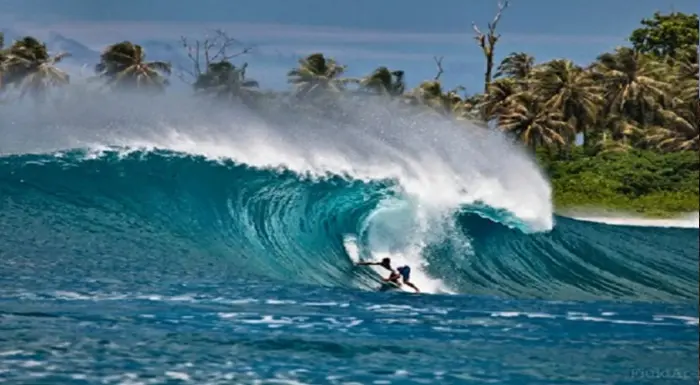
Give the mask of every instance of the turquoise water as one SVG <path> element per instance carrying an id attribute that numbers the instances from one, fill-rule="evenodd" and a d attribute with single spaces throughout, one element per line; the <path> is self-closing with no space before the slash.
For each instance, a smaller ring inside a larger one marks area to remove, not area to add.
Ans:
<path id="1" fill-rule="evenodd" d="M 166 109 L 157 99 L 139 102 L 81 100 L 44 115 L 9 109 L 0 124 L 0 381 L 17 384 L 685 384 L 698 379 L 698 229 L 604 224 L 553 215 L 548 182 L 525 155 L 494 135 L 426 117 L 401 115 L 390 109 L 363 108 L 363 114 L 329 111 L 330 117 L 270 113 L 264 122 L 243 114 L 220 114 L 197 106 Z M 411 265 L 420 293 L 378 291 L 383 270 L 357 267 L 353 262 L 386 257 Z"/>
<path id="2" fill-rule="evenodd" d="M 265 170 L 162 151 L 121 155 L 111 151 L 94 158 L 75 150 L 63 154 L 10 156 L 0 158 L 0 190 L 2 202 L 0 255 L 4 264 L 0 284 L 0 378 L 10 383 L 154 383 L 297 383 L 320 384 L 367 383 L 473 383 L 536 384 L 685 383 L 697 377 L 697 229 L 650 228 L 607 225 L 558 217 L 553 231 L 532 234 L 498 223 L 499 212 L 478 205 L 456 212 L 452 220 L 471 241 L 472 251 L 453 248 L 445 239 L 426 246 L 421 255 L 435 267 L 425 269 L 456 294 L 379 293 L 376 273 L 353 266 L 343 237 L 354 235 L 361 250 L 368 238 L 366 222 L 382 200 L 399 198 L 389 183 L 365 183 L 337 178 L 315 181 L 301 179 L 293 173 Z"/>

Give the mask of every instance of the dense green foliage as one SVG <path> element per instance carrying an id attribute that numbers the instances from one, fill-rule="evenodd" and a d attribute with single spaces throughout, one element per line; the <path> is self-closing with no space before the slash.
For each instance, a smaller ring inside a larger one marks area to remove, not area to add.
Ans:
<path id="1" fill-rule="evenodd" d="M 678 53 L 697 49 L 698 39 L 699 41 L 698 26 L 699 20 L 696 14 L 689 15 L 675 12 L 666 15 L 656 12 L 651 19 L 642 19 L 643 27 L 635 30 L 629 37 L 634 49 L 644 53 L 648 53 L 653 54 L 658 57 L 663 57 L 667 56 L 676 57 Z"/>
<path id="2" fill-rule="evenodd" d="M 606 209 L 644 214 L 649 216 L 668 217 L 675 215 L 699 210 L 700 163 L 696 152 L 687 151 L 664 154 L 652 151 L 635 149 L 624 152 L 610 152 L 592 156 L 587 155 L 579 147 L 564 159 L 560 157 L 552 157 L 545 151 L 538 151 L 538 161 L 550 178 L 553 188 L 555 205 L 560 210 L 583 208 L 590 208 L 599 211 Z"/>
<path id="3" fill-rule="evenodd" d="M 245 77 L 246 64 L 238 67 L 225 58 L 206 55 L 206 63 L 195 62 L 193 91 L 202 97 L 212 98 L 222 103 L 242 103 L 254 109 L 264 109 L 272 100 L 302 101 L 329 110 L 340 95 L 377 95 L 407 107 L 476 124 L 465 125 L 465 129 L 488 129 L 488 123 L 520 140 L 539 155 L 540 160 L 552 179 L 557 207 L 592 206 L 632 210 L 657 215 L 698 209 L 698 165 L 700 110 L 698 91 L 698 16 L 679 13 L 664 14 L 656 13 L 629 36 L 633 47 L 619 47 L 613 52 L 600 54 L 590 65 L 582 66 L 566 59 L 537 63 L 535 58 L 521 51 L 505 56 L 491 78 L 492 56 L 486 55 L 487 67 L 483 94 L 459 95 L 460 86 L 448 91 L 439 80 L 426 80 L 414 89 L 407 89 L 403 71 L 381 67 L 362 78 L 344 78 L 347 67 L 317 52 L 304 58 L 287 73 L 292 92 L 263 92 L 256 81 Z M 49 90 L 69 83 L 69 77 L 55 66 L 66 54 L 50 56 L 44 44 L 30 36 L 4 47 L 0 42 L 0 92 L 18 89 L 21 98 L 26 95 L 44 101 Z M 97 78 L 112 90 L 148 90 L 158 93 L 166 91 L 171 68 L 169 63 L 147 61 L 142 46 L 126 41 L 107 46 L 95 68 Z M 492 55 L 497 39 L 485 47 L 486 35 L 481 34 L 481 48 Z M 489 27 L 488 35 L 495 35 L 495 20 Z M 577 145 L 577 138 L 582 138 L 583 146 Z"/>

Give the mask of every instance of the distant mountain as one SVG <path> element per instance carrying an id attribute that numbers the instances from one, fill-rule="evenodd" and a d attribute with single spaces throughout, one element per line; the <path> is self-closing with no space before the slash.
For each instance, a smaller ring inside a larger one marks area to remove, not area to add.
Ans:
<path id="1" fill-rule="evenodd" d="M 83 65 L 95 65 L 99 60 L 100 53 L 91 49 L 78 41 L 52 31 L 49 35 L 45 42 L 52 53 L 66 52 L 70 53 L 70 56 L 64 60 Z"/>
<path id="2" fill-rule="evenodd" d="M 147 56 L 154 60 L 166 60 L 169 58 L 181 59 L 186 57 L 186 54 L 177 42 L 173 41 L 159 40 L 145 40 L 136 42 L 142 46 L 146 51 Z"/>
<path id="3" fill-rule="evenodd" d="M 187 53 L 178 41 L 154 40 L 143 40 L 145 41 L 138 42 L 146 52 L 147 60 L 152 61 L 162 61 L 171 63 L 173 67 L 173 71 L 179 71 L 183 68 L 190 70 L 192 67 L 192 63 L 187 56 Z"/>

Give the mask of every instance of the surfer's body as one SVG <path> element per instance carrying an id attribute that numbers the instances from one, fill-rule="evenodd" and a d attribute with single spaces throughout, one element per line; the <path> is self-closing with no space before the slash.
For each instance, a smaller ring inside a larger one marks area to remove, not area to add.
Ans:
<path id="1" fill-rule="evenodd" d="M 360 262 L 356 265 L 374 265 L 381 266 L 390 271 L 390 275 L 386 278 L 381 279 L 385 282 L 393 284 L 398 287 L 402 286 L 400 280 L 402 280 L 404 284 L 412 288 L 417 292 L 421 292 L 410 280 L 410 274 L 411 270 L 408 265 L 402 266 L 395 270 L 391 267 L 391 263 L 390 258 L 384 258 L 379 262 Z"/>

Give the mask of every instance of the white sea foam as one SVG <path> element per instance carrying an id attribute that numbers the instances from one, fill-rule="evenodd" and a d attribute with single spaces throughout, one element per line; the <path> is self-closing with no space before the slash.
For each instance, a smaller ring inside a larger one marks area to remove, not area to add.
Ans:
<path id="1" fill-rule="evenodd" d="M 243 109 L 214 109 L 186 96 L 171 94 L 157 98 L 138 96 L 123 97 L 113 94 L 97 98 L 67 98 L 58 109 L 30 115 L 21 105 L 9 110 L 6 121 L 12 124 L 0 126 L 0 154 L 57 151 L 80 147 L 91 148 L 91 156 L 97 156 L 109 146 L 120 146 L 128 149 L 164 149 L 198 155 L 211 159 L 227 159 L 257 167 L 282 167 L 305 175 L 320 176 L 331 174 L 347 175 L 360 180 L 395 180 L 400 187 L 398 199 L 385 201 L 367 225 L 372 257 L 378 259 L 388 255 L 398 264 L 410 264 L 414 282 L 426 292 L 449 292 L 438 279 L 429 278 L 421 251 L 427 242 L 448 230 L 444 220 L 460 206 L 477 202 L 509 211 L 534 231 L 546 231 L 553 227 L 552 207 L 550 186 L 536 165 L 521 149 L 505 139 L 500 133 L 430 115 L 409 114 L 387 103 L 351 101 L 331 117 L 272 114 L 264 120 Z"/>
<path id="2" fill-rule="evenodd" d="M 571 216 L 576 219 L 586 221 L 609 224 L 616 225 L 641 226 L 646 227 L 663 227 L 686 228 L 700 228 L 700 213 L 696 212 L 680 215 L 675 218 L 663 219 L 653 219 L 636 216 L 632 214 L 618 213 L 587 213 L 583 212 Z"/>

